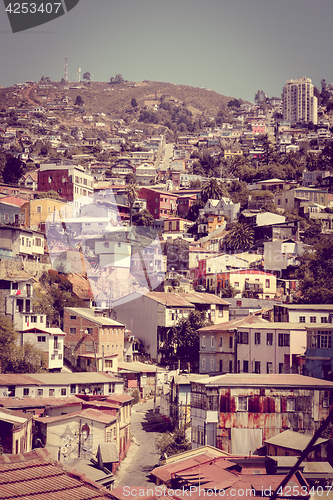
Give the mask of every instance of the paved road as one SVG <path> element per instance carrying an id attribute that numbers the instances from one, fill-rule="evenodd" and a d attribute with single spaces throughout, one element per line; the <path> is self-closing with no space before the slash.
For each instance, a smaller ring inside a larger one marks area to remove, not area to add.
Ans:
<path id="1" fill-rule="evenodd" d="M 149 473 L 157 463 L 159 458 L 159 454 L 155 445 L 156 438 L 165 430 L 166 425 L 158 414 L 154 416 L 153 409 L 153 400 L 149 400 L 148 402 L 136 405 L 132 408 L 131 425 L 131 433 L 134 438 L 135 442 L 131 442 L 130 448 L 126 457 L 121 464 L 116 474 L 115 487 L 120 486 L 152 486 L 153 482 L 151 480 Z"/>

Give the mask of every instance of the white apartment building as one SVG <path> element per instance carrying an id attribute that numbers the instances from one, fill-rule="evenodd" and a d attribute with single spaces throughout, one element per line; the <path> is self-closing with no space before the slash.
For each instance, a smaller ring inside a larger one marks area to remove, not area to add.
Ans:
<path id="1" fill-rule="evenodd" d="M 317 116 L 318 106 L 317 97 L 314 96 L 314 87 L 310 79 L 305 77 L 301 77 L 296 80 L 287 80 L 286 84 L 283 88 L 282 98 L 283 104 L 283 119 L 290 122 L 291 125 L 299 123 L 307 123 L 312 122 L 317 125 Z"/>

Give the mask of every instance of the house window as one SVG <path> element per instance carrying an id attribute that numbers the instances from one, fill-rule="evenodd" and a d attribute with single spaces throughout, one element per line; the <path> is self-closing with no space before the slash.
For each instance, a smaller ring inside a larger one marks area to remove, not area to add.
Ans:
<path id="1" fill-rule="evenodd" d="M 239 286 L 239 282 L 235 282 L 234 284 L 235 285 L 233 286 L 238 288 Z"/>
<path id="2" fill-rule="evenodd" d="M 114 393 L 115 389 L 115 384 L 111 383 L 109 383 L 109 393 Z"/>
<path id="3" fill-rule="evenodd" d="M 260 362 L 261 361 L 255 361 L 255 373 L 259 374 L 261 373 Z"/>
<path id="4" fill-rule="evenodd" d="M 31 322 L 33 323 L 37 323 L 37 316 L 31 316 Z"/>
<path id="5" fill-rule="evenodd" d="M 214 347 L 214 336 L 211 336 L 211 347 Z"/>
<path id="6" fill-rule="evenodd" d="M 205 336 L 203 336 L 202 339 L 202 348 L 205 348 L 206 343 Z"/>
<path id="7" fill-rule="evenodd" d="M 219 346 L 222 347 L 223 343 L 223 338 L 221 335 L 220 340 Z"/>
<path id="8" fill-rule="evenodd" d="M 328 323 L 328 318 L 326 317 L 321 317 L 321 323 Z"/>
<path id="9" fill-rule="evenodd" d="M 229 348 L 231 348 L 232 350 L 233 346 L 233 337 L 230 336 L 229 339 Z"/>
<path id="10" fill-rule="evenodd" d="M 46 342 L 46 337 L 44 336 L 39 336 L 38 335 L 37 340 L 39 343 L 44 342 Z"/>
<path id="11" fill-rule="evenodd" d="M 231 359 L 229 362 L 229 373 L 232 373 L 233 371 L 233 363 Z"/>
<path id="12" fill-rule="evenodd" d="M 269 345 L 273 345 L 273 333 L 271 332 L 267 332 L 267 337 L 266 344 Z"/>
<path id="13" fill-rule="evenodd" d="M 323 398 L 322 406 L 325 408 L 328 408 L 329 406 L 329 398 Z"/>
<path id="14" fill-rule="evenodd" d="M 317 348 L 326 349 L 331 349 L 332 347 L 332 332 L 328 331 L 318 331 L 317 336 Z"/>
<path id="15" fill-rule="evenodd" d="M 210 367 L 211 371 L 214 371 L 214 359 L 211 359 L 210 362 Z"/>
<path id="16" fill-rule="evenodd" d="M 242 344 L 248 344 L 249 342 L 249 336 L 248 332 L 240 332 L 239 337 L 239 343 Z"/>
<path id="17" fill-rule="evenodd" d="M 270 288 L 270 279 L 266 279 L 265 282 L 265 284 L 266 288 Z"/>
<path id="18" fill-rule="evenodd" d="M 287 401 L 287 412 L 294 412 L 296 409 L 296 399 L 294 398 L 288 398 Z"/>
<path id="19" fill-rule="evenodd" d="M 310 323 L 316 323 L 316 316 L 310 316 Z"/>
<path id="20" fill-rule="evenodd" d="M 75 336 L 76 332 L 76 328 L 70 328 L 70 334 L 74 334 Z"/>
<path id="21" fill-rule="evenodd" d="M 42 211 L 42 207 L 41 206 L 37 206 L 36 209 L 36 213 L 41 213 Z"/>
<path id="22" fill-rule="evenodd" d="M 113 361 L 111 360 L 105 360 L 105 367 L 108 368 L 112 368 L 113 364 Z"/>
<path id="23" fill-rule="evenodd" d="M 284 363 L 279 363 L 279 374 L 285 373 L 284 372 Z"/>
<path id="24" fill-rule="evenodd" d="M 23 391 L 23 396 L 28 396 L 29 394 L 29 388 L 24 388 Z"/>
<path id="25" fill-rule="evenodd" d="M 93 328 L 87 328 L 87 334 L 89 335 L 93 335 Z"/>
<path id="26" fill-rule="evenodd" d="M 41 389 L 39 388 L 37 392 L 38 397 L 43 397 L 43 389 Z"/>
<path id="27" fill-rule="evenodd" d="M 237 411 L 248 411 L 248 397 L 238 397 L 237 404 Z"/>
<path id="28" fill-rule="evenodd" d="M 206 368 L 206 361 L 204 357 L 202 360 L 202 370 L 205 370 Z"/>
<path id="29" fill-rule="evenodd" d="M 55 390 L 51 388 L 49 390 L 49 396 L 51 397 L 55 395 Z"/>
<path id="30" fill-rule="evenodd" d="M 248 360 L 243 360 L 243 373 L 248 373 Z"/>
<path id="31" fill-rule="evenodd" d="M 273 373 L 273 363 L 271 362 L 267 362 L 267 374 L 269 374 Z"/>
<path id="32" fill-rule="evenodd" d="M 219 317 L 223 317 L 223 309 L 219 309 L 218 314 Z"/>
<path id="33" fill-rule="evenodd" d="M 76 319 L 76 315 L 70 315 L 70 320 L 75 320 Z"/>
<path id="34" fill-rule="evenodd" d="M 66 388 L 61 388 L 61 396 L 66 396 L 67 392 Z"/>
<path id="35" fill-rule="evenodd" d="M 290 334 L 283 334 L 279 333 L 278 336 L 278 345 L 282 347 L 283 346 L 290 346 Z"/>
<path id="36" fill-rule="evenodd" d="M 255 344 L 258 345 L 261 343 L 261 336 L 260 332 L 255 332 Z"/>
<path id="37" fill-rule="evenodd" d="M 305 316 L 300 316 L 299 319 L 300 324 L 301 323 L 305 323 Z"/>

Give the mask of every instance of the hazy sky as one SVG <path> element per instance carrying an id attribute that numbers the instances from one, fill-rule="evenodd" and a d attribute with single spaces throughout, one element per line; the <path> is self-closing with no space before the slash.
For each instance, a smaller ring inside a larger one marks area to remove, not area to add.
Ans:
<path id="1" fill-rule="evenodd" d="M 0 86 L 8 86 L 28 80 L 38 81 L 42 76 L 48 76 L 53 80 L 60 80 L 64 75 L 64 61 L 67 56 L 69 79 L 75 82 L 78 68 L 90 72 L 94 81 L 107 81 L 119 72 L 125 79 L 133 81 L 149 80 L 175 83 L 207 88 L 228 96 L 254 101 L 254 93 L 261 88 L 269 97 L 280 96 L 286 80 L 306 76 L 319 88 L 322 77 L 329 83 L 333 82 L 332 50 L 333 46 L 333 0 L 218 0 L 81 0 L 77 6 L 63 16 L 39 27 L 13 34 L 5 10 L 4 2 L 0 1 Z"/>

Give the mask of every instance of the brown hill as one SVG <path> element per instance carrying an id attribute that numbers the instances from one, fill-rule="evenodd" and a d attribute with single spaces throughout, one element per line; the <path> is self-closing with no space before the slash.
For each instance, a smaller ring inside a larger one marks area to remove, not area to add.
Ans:
<path id="1" fill-rule="evenodd" d="M 229 101 L 235 98 L 219 94 L 212 90 L 184 85 L 151 81 L 135 82 L 125 81 L 119 84 L 111 84 L 107 82 L 67 82 L 62 84 L 58 82 L 51 82 L 45 86 L 37 83 L 28 89 L 20 90 L 14 87 L 0 89 L 0 109 L 4 110 L 10 106 L 20 107 L 18 106 L 31 107 L 33 102 L 37 105 L 44 105 L 48 102 L 61 98 L 69 97 L 69 103 L 73 105 L 77 96 L 81 96 L 84 102 L 84 108 L 87 113 L 104 113 L 115 118 L 121 118 L 131 107 L 131 100 L 136 99 L 139 108 L 146 106 L 150 108 L 159 103 L 162 96 L 169 101 L 184 104 L 194 115 L 202 115 L 206 117 L 215 117 L 220 109 L 226 107 Z M 246 102 L 240 99 L 241 102 Z"/>

